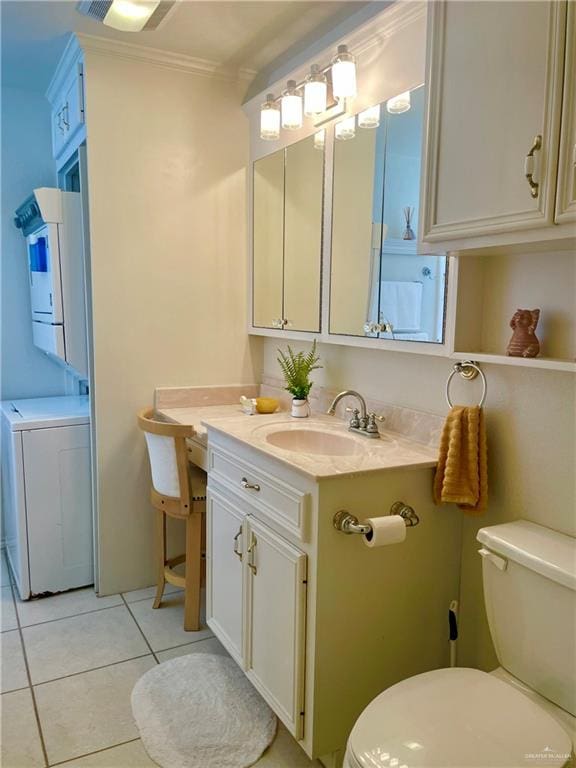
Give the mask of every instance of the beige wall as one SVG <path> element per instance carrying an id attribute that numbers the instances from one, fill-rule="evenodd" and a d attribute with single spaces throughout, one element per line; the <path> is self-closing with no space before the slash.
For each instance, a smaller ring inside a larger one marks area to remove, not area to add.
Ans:
<path id="1" fill-rule="evenodd" d="M 100 593 L 105 594 L 141 587 L 153 583 L 153 514 L 148 499 L 150 483 L 143 438 L 136 428 L 135 412 L 151 402 L 156 385 L 193 385 L 252 381 L 259 359 L 246 335 L 246 171 L 248 146 L 246 121 L 240 109 L 241 89 L 236 83 L 89 51 L 86 55 L 86 95 L 93 299 L 95 424 L 98 468 Z"/>
<path id="2" fill-rule="evenodd" d="M 571 535 L 576 535 L 576 491 L 574 470 L 576 461 L 576 390 L 573 374 L 484 364 L 488 385 L 486 411 L 489 446 L 489 512 L 480 518 L 464 517 L 462 552 L 461 610 L 459 652 L 459 664 L 491 669 L 496 665 L 484 612 L 480 558 L 477 553 L 476 533 L 479 527 L 519 518 L 523 518 Z M 445 383 L 452 361 L 440 358 L 323 344 L 319 347 L 324 369 L 318 372 L 315 380 L 332 388 L 355 388 L 363 394 L 388 403 L 444 414 L 447 409 L 444 398 Z M 277 339 L 266 339 L 264 354 L 264 372 L 268 375 L 279 376 L 276 360 Z M 479 382 L 456 381 L 452 392 L 458 401 L 472 402 L 478 391 Z"/>

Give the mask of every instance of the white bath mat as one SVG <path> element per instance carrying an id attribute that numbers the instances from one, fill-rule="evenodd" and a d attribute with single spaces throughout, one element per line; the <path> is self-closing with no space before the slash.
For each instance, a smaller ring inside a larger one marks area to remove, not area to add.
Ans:
<path id="1" fill-rule="evenodd" d="M 249 682 L 234 661 L 221 655 L 195 653 L 165 662 L 149 671 L 140 678 L 133 689 L 131 700 L 133 713 L 143 743 L 150 757 L 163 768 L 246 768 L 256 762 L 275 737 L 277 723 L 275 715 Z"/>

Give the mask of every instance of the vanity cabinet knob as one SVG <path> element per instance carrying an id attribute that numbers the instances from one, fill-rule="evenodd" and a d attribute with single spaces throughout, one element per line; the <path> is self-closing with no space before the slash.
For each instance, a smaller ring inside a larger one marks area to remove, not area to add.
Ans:
<path id="1" fill-rule="evenodd" d="M 247 490 L 252 490 L 256 492 L 260 492 L 260 484 L 250 483 L 244 476 L 241 480 L 241 487 Z"/>

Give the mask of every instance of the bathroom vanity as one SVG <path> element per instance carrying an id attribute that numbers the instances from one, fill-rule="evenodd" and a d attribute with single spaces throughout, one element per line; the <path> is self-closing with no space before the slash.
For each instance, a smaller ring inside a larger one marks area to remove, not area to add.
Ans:
<path id="1" fill-rule="evenodd" d="M 379 440 L 351 434 L 343 420 L 322 415 L 299 421 L 284 413 L 247 417 L 232 405 L 213 408 L 167 409 L 162 414 L 186 423 L 201 423 L 207 431 L 206 460 L 208 475 L 207 530 L 207 623 L 310 757 L 322 756 L 326 764 L 342 750 L 351 727 L 367 702 L 383 689 L 411 675 L 448 664 L 448 605 L 458 595 L 461 516 L 454 507 L 438 508 L 432 503 L 431 486 L 437 450 L 393 432 L 383 431 Z M 414 508 L 421 522 L 407 531 L 404 543 L 376 548 L 367 547 L 361 535 L 347 535 L 334 528 L 333 515 L 344 508 L 360 520 L 388 514 L 395 501 L 402 501 Z"/>

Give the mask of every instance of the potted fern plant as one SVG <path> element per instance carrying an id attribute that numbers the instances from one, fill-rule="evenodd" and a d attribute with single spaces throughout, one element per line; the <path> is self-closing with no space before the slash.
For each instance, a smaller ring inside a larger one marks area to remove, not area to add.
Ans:
<path id="1" fill-rule="evenodd" d="M 294 353 L 289 344 L 287 354 L 279 349 L 278 361 L 285 379 L 286 384 L 285 389 L 293 396 L 291 415 L 298 418 L 307 417 L 309 412 L 308 396 L 313 384 L 309 377 L 311 372 L 322 367 L 319 363 L 320 358 L 316 350 L 316 341 L 314 341 L 311 350 L 306 354 L 302 352 Z"/>

